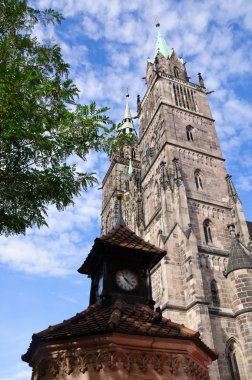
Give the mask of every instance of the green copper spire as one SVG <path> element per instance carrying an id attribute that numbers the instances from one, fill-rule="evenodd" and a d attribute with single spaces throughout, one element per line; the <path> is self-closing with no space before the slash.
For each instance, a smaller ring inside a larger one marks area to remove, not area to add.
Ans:
<path id="1" fill-rule="evenodd" d="M 162 54 L 166 59 L 169 59 L 171 56 L 173 52 L 173 50 L 169 47 L 160 31 L 159 26 L 160 28 L 160 23 L 158 23 L 156 24 L 157 30 L 157 39 L 155 48 L 155 52 L 153 60 L 150 61 L 153 63 L 158 53 Z"/>
<path id="2" fill-rule="evenodd" d="M 130 133 L 134 132 L 135 134 L 135 131 L 133 123 L 129 105 L 129 94 L 127 89 L 126 96 L 126 105 L 125 109 L 124 118 L 122 121 L 122 123 L 117 130 L 119 132 Z"/>

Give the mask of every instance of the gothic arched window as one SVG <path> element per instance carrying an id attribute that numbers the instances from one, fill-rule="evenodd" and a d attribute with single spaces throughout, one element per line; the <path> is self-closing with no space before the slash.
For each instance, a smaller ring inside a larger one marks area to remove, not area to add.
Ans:
<path id="1" fill-rule="evenodd" d="M 203 189 L 202 175 L 201 174 L 200 170 L 196 170 L 194 175 L 195 177 L 195 181 L 196 187 L 198 190 Z"/>
<path id="2" fill-rule="evenodd" d="M 193 137 L 193 127 L 189 125 L 186 127 L 187 140 L 189 141 L 193 141 L 194 140 Z"/>
<path id="3" fill-rule="evenodd" d="M 210 285 L 211 289 L 211 293 L 213 305 L 218 306 L 220 305 L 220 303 L 218 289 L 216 280 L 212 280 Z"/>
<path id="4" fill-rule="evenodd" d="M 226 351 L 232 380 L 241 380 L 240 368 L 238 368 L 243 366 L 242 359 L 239 354 L 237 347 L 237 346 L 233 340 L 231 340 L 227 346 L 227 351 Z"/>
<path id="5" fill-rule="evenodd" d="M 211 243 L 212 243 L 212 239 L 211 226 L 210 228 L 211 223 L 209 219 L 208 219 L 204 221 L 203 225 L 205 238 L 206 244 Z"/>
<path id="6" fill-rule="evenodd" d="M 134 159 L 135 159 L 135 151 L 136 150 L 132 149 L 131 154 L 131 158 Z"/>
<path id="7" fill-rule="evenodd" d="M 179 76 L 179 70 L 177 66 L 175 66 L 174 69 L 174 75 L 177 79 Z"/>

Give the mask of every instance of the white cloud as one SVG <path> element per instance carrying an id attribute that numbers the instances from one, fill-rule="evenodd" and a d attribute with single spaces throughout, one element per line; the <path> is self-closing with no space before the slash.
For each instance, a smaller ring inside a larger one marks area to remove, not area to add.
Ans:
<path id="1" fill-rule="evenodd" d="M 67 29 L 61 28 L 50 27 L 49 32 L 46 37 L 60 44 L 65 58 L 71 65 L 71 75 L 80 90 L 80 101 L 84 103 L 94 100 L 99 104 L 111 106 L 110 116 L 116 121 L 120 121 L 123 115 L 125 89 L 129 87 L 132 115 L 136 114 L 135 98 L 137 94 L 144 95 L 145 85 L 141 79 L 145 74 L 146 58 L 153 55 L 156 35 L 154 24 L 159 18 L 162 32 L 170 46 L 175 48 L 178 54 L 189 60 L 188 65 L 188 74 L 197 82 L 197 71 L 202 72 L 208 88 L 216 91 L 210 98 L 213 113 L 224 153 L 228 160 L 231 171 L 246 166 L 247 176 L 240 176 L 238 186 L 245 191 L 251 191 L 252 166 L 249 157 L 242 154 L 245 144 L 252 143 L 252 119 L 251 102 L 241 97 L 233 83 L 239 80 L 242 84 L 245 78 L 251 78 L 250 70 L 252 61 L 251 44 L 248 34 L 252 29 L 252 3 L 236 0 L 231 2 L 212 0 L 196 1 L 138 0 L 131 2 L 92 0 L 40 0 L 38 4 L 42 8 L 51 7 L 63 13 L 67 19 Z M 93 188 L 81 198 L 77 199 L 75 207 L 70 207 L 60 214 L 54 208 L 50 209 L 48 221 L 50 228 L 34 229 L 24 237 L 0 238 L 0 260 L 16 270 L 43 275 L 66 275 L 79 264 L 91 246 L 90 231 L 100 227 L 101 192 Z M 91 152 L 85 163 L 76 162 L 79 169 L 97 173 L 100 182 L 109 162 L 101 155 Z M 36 27 L 36 33 L 41 41 L 45 38 L 44 28 Z M 102 60 L 98 58 L 101 52 Z"/>
<path id="2" fill-rule="evenodd" d="M 240 189 L 247 192 L 251 192 L 252 190 L 252 175 L 248 176 L 243 176 L 239 175 L 237 181 L 236 181 L 238 189 Z"/>
<path id="3" fill-rule="evenodd" d="M 92 244 L 89 239 L 90 234 L 95 229 L 99 228 L 100 204 L 100 193 L 97 189 L 92 189 L 81 197 L 77 199 L 74 207 L 68 207 L 65 211 L 60 213 L 52 207 L 49 211 L 48 223 L 50 228 L 45 227 L 28 231 L 27 236 L 0 237 L 0 261 L 14 269 L 20 271 L 33 275 L 52 276 L 64 276 L 73 273 L 83 260 L 91 248 Z"/>

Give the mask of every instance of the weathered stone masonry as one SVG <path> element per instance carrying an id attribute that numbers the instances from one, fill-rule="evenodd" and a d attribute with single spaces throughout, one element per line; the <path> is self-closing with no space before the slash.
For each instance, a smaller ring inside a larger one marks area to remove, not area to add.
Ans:
<path id="1" fill-rule="evenodd" d="M 166 316 L 195 330 L 199 330 L 204 341 L 220 353 L 218 363 L 213 364 L 211 370 L 211 378 L 224 380 L 235 379 L 245 380 L 252 378 L 252 264 L 249 232 L 240 200 L 232 182 L 231 176 L 227 174 L 225 165 L 208 101 L 203 79 L 199 73 L 199 85 L 189 82 L 185 66 L 174 50 L 170 49 L 158 31 L 158 39 L 154 59 L 147 63 L 146 79 L 147 89 L 142 101 L 138 98 L 139 140 L 135 142 L 134 155 L 129 147 L 111 158 L 111 164 L 103 184 L 102 233 L 108 232 L 115 220 L 115 196 L 118 190 L 125 191 L 124 214 L 127 225 L 146 240 L 167 251 L 167 255 L 152 272 L 152 286 L 154 298 Z M 130 164 L 133 170 L 129 172 Z"/>

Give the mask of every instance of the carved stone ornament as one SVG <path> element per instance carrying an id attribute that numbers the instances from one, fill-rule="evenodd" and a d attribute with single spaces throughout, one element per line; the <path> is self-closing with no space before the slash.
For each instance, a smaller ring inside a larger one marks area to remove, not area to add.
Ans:
<path id="1" fill-rule="evenodd" d="M 76 377 L 78 372 L 84 373 L 90 370 L 98 372 L 103 369 L 114 371 L 120 368 L 124 368 L 127 372 L 132 372 L 136 369 L 144 373 L 149 369 L 152 369 L 161 375 L 168 371 L 174 375 L 185 374 L 192 376 L 196 379 L 205 380 L 209 379 L 207 368 L 203 367 L 190 357 L 179 354 L 171 354 L 144 352 L 137 352 L 122 350 L 118 351 L 106 350 L 100 350 L 87 352 L 77 349 L 70 352 L 59 352 L 57 356 L 48 358 L 42 358 L 33 372 L 32 380 L 60 379 L 75 372 Z"/>

